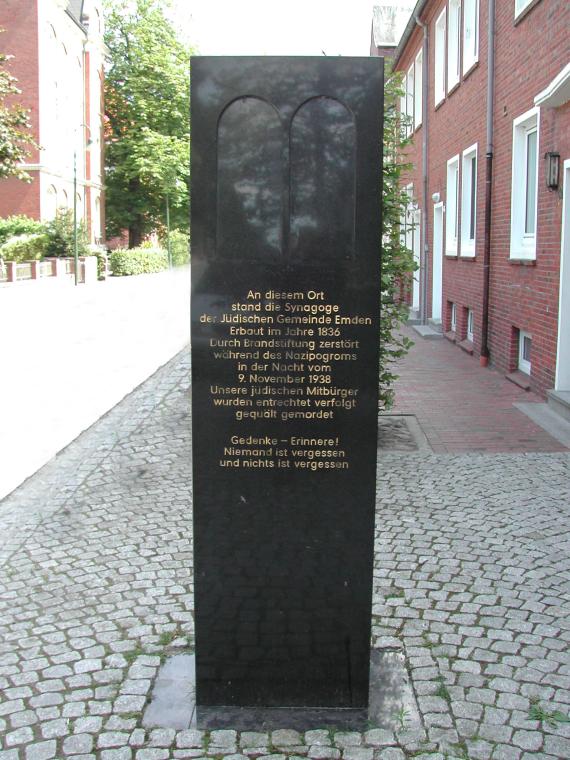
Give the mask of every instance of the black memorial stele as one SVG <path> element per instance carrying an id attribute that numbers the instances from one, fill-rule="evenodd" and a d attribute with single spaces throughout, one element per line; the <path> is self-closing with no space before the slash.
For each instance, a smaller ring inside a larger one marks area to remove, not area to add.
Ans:
<path id="1" fill-rule="evenodd" d="M 198 711 L 213 706 L 364 709 L 368 702 L 376 460 L 383 66 L 380 58 L 192 58 L 192 351 L 193 464 L 197 696 Z"/>

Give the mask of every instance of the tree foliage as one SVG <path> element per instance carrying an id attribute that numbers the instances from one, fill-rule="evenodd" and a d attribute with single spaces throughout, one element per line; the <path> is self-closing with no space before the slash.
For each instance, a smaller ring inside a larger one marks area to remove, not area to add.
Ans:
<path id="1" fill-rule="evenodd" d="M 187 229 L 189 212 L 189 152 L 190 148 L 189 87 L 190 50 L 179 41 L 172 26 L 164 14 L 164 0 L 108 0 L 106 21 L 106 42 L 110 52 L 110 62 L 106 76 L 105 98 L 106 108 L 106 140 L 107 234 L 113 236 L 128 228 L 130 246 L 138 245 L 145 234 L 164 225 L 165 199 L 168 193 L 173 226 Z"/>
<path id="2" fill-rule="evenodd" d="M 383 189 L 382 207 L 383 221 L 383 241 L 381 275 L 380 368 L 380 403 L 386 410 L 393 404 L 394 392 L 393 386 L 397 376 L 394 364 L 406 354 L 413 343 L 398 331 L 408 315 L 408 306 L 404 297 L 410 285 L 415 266 L 412 253 L 405 245 L 401 225 L 409 199 L 406 193 L 401 188 L 401 176 L 412 168 L 405 160 L 403 153 L 410 141 L 406 134 L 406 121 L 397 110 L 397 104 L 403 93 L 401 75 L 387 70 L 385 89 Z"/>
<path id="3" fill-rule="evenodd" d="M 5 102 L 13 96 L 22 94 L 17 85 L 17 81 L 6 68 L 6 64 L 13 56 L 0 52 L 0 179 L 13 176 L 26 181 L 30 181 L 30 176 L 19 167 L 28 155 L 28 148 L 35 145 L 29 133 L 30 125 L 28 111 L 16 103 Z M 4 30 L 0 29 L 0 33 Z"/>

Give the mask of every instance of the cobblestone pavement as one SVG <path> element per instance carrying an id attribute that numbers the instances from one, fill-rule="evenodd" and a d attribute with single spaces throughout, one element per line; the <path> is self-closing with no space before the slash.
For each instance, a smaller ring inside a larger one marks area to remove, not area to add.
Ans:
<path id="1" fill-rule="evenodd" d="M 380 451 L 379 460 L 377 538 L 374 589 L 373 646 L 403 651 L 422 718 L 421 728 L 411 729 L 405 713 L 397 716 L 395 731 L 373 728 L 364 733 L 319 730 L 262 732 L 149 730 L 142 728 L 142 715 L 163 655 L 193 649 L 192 552 L 190 542 L 189 430 L 188 417 L 189 359 L 183 352 L 0 504 L 0 760 L 97 760 L 160 760 L 168 758 L 284 759 L 307 757 L 317 760 L 385 760 L 462 758 L 503 760 L 570 759 L 570 559 L 570 454 L 566 452 L 531 454 L 463 455 Z"/>

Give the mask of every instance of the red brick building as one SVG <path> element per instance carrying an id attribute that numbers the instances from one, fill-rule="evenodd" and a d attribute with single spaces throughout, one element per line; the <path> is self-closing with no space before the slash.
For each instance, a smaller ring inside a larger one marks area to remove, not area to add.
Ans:
<path id="1" fill-rule="evenodd" d="M 22 214 L 49 221 L 60 207 L 72 208 L 75 186 L 78 218 L 85 221 L 91 241 L 96 242 L 103 238 L 104 221 L 102 149 L 103 145 L 103 18 L 100 0 L 0 0 L 0 27 L 5 30 L 0 37 L 3 52 L 13 55 L 9 68 L 22 92 L 19 102 L 29 110 L 33 137 L 40 148 L 32 151 L 24 167 L 32 178 L 30 185 L 12 178 L 0 181 L 0 217 Z M 74 165 L 77 173 L 77 180 L 74 184 Z"/>
<path id="2" fill-rule="evenodd" d="M 415 168 L 405 182 L 411 198 L 408 216 L 417 226 L 406 229 L 407 240 L 421 266 L 414 285 L 413 304 L 421 325 L 441 326 L 447 338 L 541 394 L 570 400 L 570 5 L 564 0 L 418 0 L 395 54 L 395 65 L 405 76 L 405 94 L 400 106 L 410 117 L 415 141 L 409 152 Z"/>

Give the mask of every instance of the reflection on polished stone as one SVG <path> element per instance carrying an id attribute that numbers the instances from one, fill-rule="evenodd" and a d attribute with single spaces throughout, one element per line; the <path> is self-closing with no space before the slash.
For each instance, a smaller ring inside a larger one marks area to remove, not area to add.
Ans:
<path id="1" fill-rule="evenodd" d="M 317 727 L 329 727 L 337 729 L 362 731 L 372 728 L 378 728 L 394 731 L 403 729 L 410 730 L 421 728 L 421 720 L 406 668 L 403 654 L 399 652 L 372 650 L 370 666 L 370 692 L 368 709 L 266 708 L 223 706 L 209 707 L 199 706 L 196 710 L 194 657 L 190 655 L 176 655 L 168 659 L 160 669 L 153 689 L 152 700 L 144 713 L 143 726 L 147 727 L 216 729 L 229 728 L 240 731 L 267 731 L 286 728 L 302 731 Z"/>

